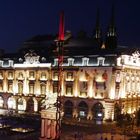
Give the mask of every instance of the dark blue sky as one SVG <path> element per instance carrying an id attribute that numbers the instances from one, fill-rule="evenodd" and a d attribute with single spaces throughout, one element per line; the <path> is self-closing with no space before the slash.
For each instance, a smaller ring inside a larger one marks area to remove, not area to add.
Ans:
<path id="1" fill-rule="evenodd" d="M 71 30 L 73 34 L 74 34 L 80 30 L 83 29 L 91 34 L 95 26 L 96 14 L 97 8 L 100 7 L 100 17 L 102 29 L 103 34 L 105 35 L 110 18 L 111 12 L 112 0 L 1 0 L 0 5 L 0 48 L 4 48 L 7 52 L 12 52 L 16 50 L 23 45 L 23 42 L 33 36 L 40 34 L 48 34 L 52 33 L 54 34 L 58 32 L 58 28 L 59 12 L 64 9 L 65 15 L 65 30 Z M 118 37 L 119 43 L 121 45 L 127 45 L 136 47 L 140 47 L 140 10 L 139 6 L 140 4 L 139 0 L 115 0 L 115 19 Z"/>

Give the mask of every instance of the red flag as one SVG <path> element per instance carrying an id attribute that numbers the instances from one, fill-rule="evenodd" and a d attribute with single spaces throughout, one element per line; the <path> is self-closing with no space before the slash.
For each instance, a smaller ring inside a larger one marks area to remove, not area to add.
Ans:
<path id="1" fill-rule="evenodd" d="M 59 28 L 59 32 L 58 41 L 63 41 L 64 39 L 64 13 L 63 10 L 60 14 L 60 19 Z"/>

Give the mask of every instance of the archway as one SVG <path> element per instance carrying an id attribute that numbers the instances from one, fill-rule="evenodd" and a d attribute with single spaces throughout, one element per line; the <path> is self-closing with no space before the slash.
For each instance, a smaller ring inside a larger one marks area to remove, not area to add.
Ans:
<path id="1" fill-rule="evenodd" d="M 16 109 L 16 101 L 14 97 L 9 97 L 7 102 L 8 108 L 9 109 Z"/>
<path id="2" fill-rule="evenodd" d="M 23 98 L 19 98 L 17 102 L 18 104 L 18 110 L 21 111 L 25 111 L 26 109 L 26 100 Z"/>
<path id="3" fill-rule="evenodd" d="M 27 112 L 33 113 L 34 111 L 34 101 L 32 97 L 31 96 L 27 102 Z"/>
<path id="4" fill-rule="evenodd" d="M 34 100 L 34 112 L 37 112 L 38 110 L 38 102 L 36 98 L 32 99 Z"/>
<path id="5" fill-rule="evenodd" d="M 93 118 L 95 121 L 99 121 L 97 120 L 102 121 L 104 117 L 104 109 L 103 105 L 99 102 L 95 104 L 94 105 L 92 109 L 93 117 Z"/>
<path id="6" fill-rule="evenodd" d="M 119 116 L 121 113 L 121 107 L 117 102 L 114 106 L 114 120 L 117 120 Z"/>
<path id="7" fill-rule="evenodd" d="M 78 117 L 82 119 L 86 119 L 87 118 L 88 110 L 88 106 L 86 102 L 82 101 L 81 101 L 78 106 Z"/>
<path id="8" fill-rule="evenodd" d="M 73 103 L 69 100 L 67 100 L 64 104 L 64 117 L 72 118 L 73 112 Z"/>
<path id="9" fill-rule="evenodd" d="M 4 104 L 4 101 L 2 97 L 0 95 L 0 108 L 3 108 Z"/>

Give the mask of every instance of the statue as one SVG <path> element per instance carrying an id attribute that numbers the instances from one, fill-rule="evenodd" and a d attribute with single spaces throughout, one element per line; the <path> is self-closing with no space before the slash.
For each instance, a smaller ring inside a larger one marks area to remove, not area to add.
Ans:
<path id="1" fill-rule="evenodd" d="M 47 98 L 45 102 L 45 103 L 46 108 L 44 109 L 55 109 L 55 107 L 56 109 L 55 104 L 57 100 L 57 93 L 49 93 L 47 96 Z"/>

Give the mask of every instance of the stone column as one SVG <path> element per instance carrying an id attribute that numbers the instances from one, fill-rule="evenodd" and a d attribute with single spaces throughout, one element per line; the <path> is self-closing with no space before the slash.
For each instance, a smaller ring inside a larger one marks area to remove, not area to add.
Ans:
<path id="1" fill-rule="evenodd" d="M 56 135 L 55 129 L 56 127 L 56 110 L 48 109 L 46 110 L 41 111 L 41 121 L 42 119 L 41 124 L 41 136 L 40 140 L 53 139 L 55 139 Z"/>
<path id="2" fill-rule="evenodd" d="M 7 72 L 5 70 L 4 72 L 3 76 L 4 74 L 3 85 L 3 91 L 6 92 L 7 92 Z"/>
<path id="3" fill-rule="evenodd" d="M 43 118 L 41 121 L 41 138 L 44 138 L 45 134 L 45 120 Z"/>
<path id="4" fill-rule="evenodd" d="M 55 129 L 56 125 L 56 121 L 54 120 L 52 120 L 51 123 L 51 133 L 52 139 L 55 139 L 56 133 Z"/>

